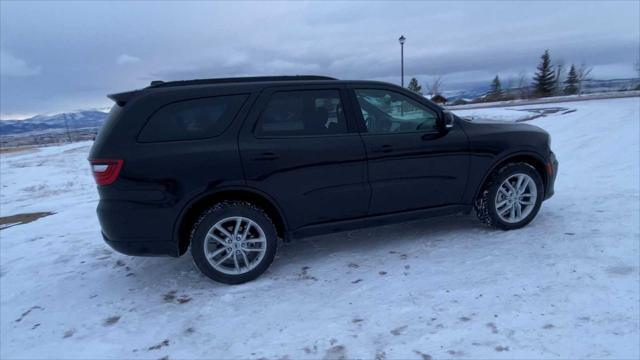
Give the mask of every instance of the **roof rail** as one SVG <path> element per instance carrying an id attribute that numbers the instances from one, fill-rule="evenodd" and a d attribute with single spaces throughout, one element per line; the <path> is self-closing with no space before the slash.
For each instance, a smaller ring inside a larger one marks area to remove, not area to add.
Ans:
<path id="1" fill-rule="evenodd" d="M 147 88 L 156 88 L 180 86 L 212 84 L 235 83 L 257 82 L 278 81 L 298 81 L 321 80 L 338 80 L 334 78 L 325 76 L 309 75 L 298 75 L 294 76 L 269 76 L 247 77 L 218 78 L 186 80 L 180 81 L 169 81 L 165 82 L 160 80 L 153 80 Z"/>

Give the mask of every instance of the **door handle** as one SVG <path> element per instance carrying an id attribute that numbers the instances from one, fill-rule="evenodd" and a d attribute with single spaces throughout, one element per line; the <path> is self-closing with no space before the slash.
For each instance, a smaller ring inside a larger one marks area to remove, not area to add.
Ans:
<path id="1" fill-rule="evenodd" d="M 253 160 L 261 161 L 265 161 L 274 160 L 279 158 L 275 153 L 271 152 L 267 152 L 260 154 L 260 155 L 253 158 Z"/>
<path id="2" fill-rule="evenodd" d="M 439 133 L 427 133 L 421 136 L 421 140 L 426 141 L 434 140 L 439 138 L 443 136 L 443 134 Z"/>
<path id="3" fill-rule="evenodd" d="M 379 152 L 385 153 L 389 153 L 393 151 L 393 146 L 389 144 L 386 144 L 381 146 Z"/>

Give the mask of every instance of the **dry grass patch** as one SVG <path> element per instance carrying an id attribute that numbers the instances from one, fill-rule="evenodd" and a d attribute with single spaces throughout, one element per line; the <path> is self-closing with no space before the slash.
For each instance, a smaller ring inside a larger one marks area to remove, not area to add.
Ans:
<path id="1" fill-rule="evenodd" d="M 0 154 L 8 154 L 26 152 L 32 151 L 34 150 L 34 146 L 18 146 L 14 147 L 0 147 Z"/>
<path id="2" fill-rule="evenodd" d="M 29 213 L 19 214 L 2 217 L 0 217 L 0 230 L 8 228 L 14 226 L 29 223 L 43 217 L 49 216 L 54 214 L 54 212 L 35 212 L 33 213 Z"/>

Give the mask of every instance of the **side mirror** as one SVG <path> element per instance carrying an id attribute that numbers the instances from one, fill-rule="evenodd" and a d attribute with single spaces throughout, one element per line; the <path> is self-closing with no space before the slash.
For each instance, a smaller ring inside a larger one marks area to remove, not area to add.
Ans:
<path id="1" fill-rule="evenodd" d="M 455 122 L 455 120 L 454 116 L 451 112 L 447 111 L 444 111 L 444 126 L 446 129 L 450 129 L 454 126 Z"/>

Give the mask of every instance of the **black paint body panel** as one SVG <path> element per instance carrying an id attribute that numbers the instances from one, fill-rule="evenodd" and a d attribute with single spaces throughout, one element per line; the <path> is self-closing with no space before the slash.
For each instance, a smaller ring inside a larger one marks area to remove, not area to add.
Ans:
<path id="1" fill-rule="evenodd" d="M 363 124 L 352 88 L 387 88 L 402 93 L 435 110 L 442 118 L 442 109 L 420 96 L 393 85 L 378 82 L 319 80 L 303 81 L 209 84 L 144 89 L 128 100 L 124 106 L 115 105 L 106 124 L 100 132 L 91 150 L 90 159 L 122 159 L 123 166 L 118 178 L 112 185 L 98 186 L 100 201 L 97 211 L 105 240 L 116 250 L 133 255 L 182 255 L 179 229 L 189 207 L 206 196 L 231 189 L 259 194 L 279 211 L 286 229 L 285 238 L 298 237 L 469 210 L 480 188 L 493 169 L 503 161 L 515 156 L 529 156 L 553 167 L 553 174 L 545 173 L 546 197 L 551 196 L 558 163 L 549 148 L 549 135 L 541 129 L 524 124 L 489 124 L 473 123 L 457 118 L 453 128 L 445 129 L 443 123 L 439 132 L 392 134 L 369 134 L 361 131 Z M 282 89 L 336 89 L 340 91 L 349 130 L 347 134 L 282 138 L 258 138 L 252 129 L 270 93 Z M 137 141 L 138 134 L 152 114 L 162 106 L 177 101 L 229 94 L 247 94 L 248 98 L 228 128 L 220 136 L 201 140 L 142 143 Z"/>

